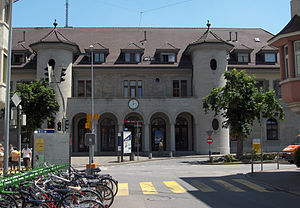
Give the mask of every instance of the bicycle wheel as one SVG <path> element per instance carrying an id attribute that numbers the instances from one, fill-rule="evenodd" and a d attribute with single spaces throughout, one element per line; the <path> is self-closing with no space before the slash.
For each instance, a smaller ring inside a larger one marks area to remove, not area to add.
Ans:
<path id="1" fill-rule="evenodd" d="M 100 194 L 96 191 L 95 191 L 88 189 L 83 189 L 85 190 L 81 190 L 83 197 L 81 200 L 81 201 L 84 200 L 88 200 L 88 199 L 101 201 L 102 198 Z"/>
<path id="2" fill-rule="evenodd" d="M 101 202 L 94 200 L 85 200 L 81 202 L 80 203 L 78 207 L 79 208 L 79 207 L 82 208 L 105 208 L 108 206 L 104 206 Z"/>
<path id="3" fill-rule="evenodd" d="M 104 179 L 103 177 L 100 181 L 106 184 L 107 184 L 107 185 L 113 192 L 113 196 L 117 196 L 116 195 L 118 191 L 118 182 L 115 180 L 114 179 L 105 177 Z"/>
<path id="4" fill-rule="evenodd" d="M 100 192 L 100 194 L 102 198 L 101 202 L 106 205 L 111 206 L 114 200 L 113 192 L 112 191 L 108 186 L 102 185 L 97 185 L 96 189 L 99 194 Z"/>
<path id="5" fill-rule="evenodd" d="M 80 201 L 82 201 L 83 196 L 82 195 L 78 193 L 72 192 L 73 193 L 68 193 L 65 195 L 63 197 L 59 203 L 57 207 L 61 208 L 59 207 L 65 208 L 74 207 L 75 205 L 79 205 Z"/>
<path id="6" fill-rule="evenodd" d="M 10 208 L 18 208 L 18 205 L 15 199 L 11 196 L 7 194 L 0 193 L 0 207 L 3 208 L 1 207 Z"/>

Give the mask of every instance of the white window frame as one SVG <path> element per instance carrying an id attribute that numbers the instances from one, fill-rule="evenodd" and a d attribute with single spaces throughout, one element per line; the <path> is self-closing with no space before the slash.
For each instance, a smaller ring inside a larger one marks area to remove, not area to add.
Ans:
<path id="1" fill-rule="evenodd" d="M 300 76 L 300 45 L 300 41 L 295 41 L 294 44 L 294 51 L 295 67 L 295 76 Z M 299 62 L 297 61 L 297 57 L 299 57 Z M 296 45 L 299 45 L 298 47 L 298 51 Z"/>
<path id="2" fill-rule="evenodd" d="M 276 61 L 276 54 L 274 53 L 266 53 L 264 54 L 265 62 L 266 63 L 275 63 Z"/>
<path id="3" fill-rule="evenodd" d="M 288 61 L 289 63 L 288 51 L 288 47 L 286 44 L 284 47 L 284 52 L 285 66 L 285 73 L 286 79 L 289 78 L 289 65 Z"/>
<path id="4" fill-rule="evenodd" d="M 250 61 L 249 53 L 240 53 L 239 51 L 238 56 L 238 63 L 249 63 Z"/>
<path id="5" fill-rule="evenodd" d="M 162 63 L 175 63 L 176 61 L 176 54 L 174 53 L 161 53 L 160 55 L 160 59 Z M 168 61 L 166 62 L 164 62 L 163 57 L 164 56 L 168 56 Z"/>

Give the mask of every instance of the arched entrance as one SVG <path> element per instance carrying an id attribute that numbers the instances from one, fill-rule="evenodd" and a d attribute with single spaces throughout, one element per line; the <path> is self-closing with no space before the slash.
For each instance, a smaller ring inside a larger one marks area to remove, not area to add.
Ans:
<path id="1" fill-rule="evenodd" d="M 124 121 L 124 130 L 129 131 L 132 133 L 132 142 L 131 140 L 132 150 L 134 152 L 138 152 L 142 151 L 142 145 L 143 125 L 143 121 L 139 115 L 130 115 L 126 117 Z"/>
<path id="2" fill-rule="evenodd" d="M 115 126 L 115 122 L 113 119 L 109 118 L 106 118 L 102 120 L 100 124 L 100 129 L 101 147 L 101 151 L 105 152 L 106 151 L 115 151 L 115 141 L 116 135 Z"/>
<path id="3" fill-rule="evenodd" d="M 86 114 L 84 113 L 80 113 L 73 117 L 72 128 L 73 128 L 72 143 L 72 151 L 75 152 L 88 152 L 88 146 L 85 145 L 85 134 L 89 132 L 89 130 L 85 128 L 86 118 Z"/>
<path id="4" fill-rule="evenodd" d="M 175 131 L 175 150 L 178 151 L 192 151 L 193 149 L 193 135 L 194 131 L 193 126 L 193 117 L 191 114 L 187 113 L 182 113 L 176 118 Z"/>
<path id="5" fill-rule="evenodd" d="M 163 118 L 159 117 L 151 120 L 151 147 L 152 151 L 166 150 L 167 143 L 166 140 L 166 122 Z M 160 147 L 160 142 L 162 145 L 162 147 Z"/>

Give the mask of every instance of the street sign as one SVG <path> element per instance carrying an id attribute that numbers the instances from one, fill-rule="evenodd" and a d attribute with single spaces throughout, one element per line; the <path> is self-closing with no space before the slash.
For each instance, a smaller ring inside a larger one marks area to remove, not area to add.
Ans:
<path id="1" fill-rule="evenodd" d="M 260 153 L 261 151 L 260 152 L 261 148 L 260 139 L 256 138 L 253 138 L 252 143 L 252 150 L 256 152 L 256 153 Z"/>
<path id="2" fill-rule="evenodd" d="M 208 137 L 212 137 L 211 136 L 213 132 L 212 130 L 210 130 L 206 131 L 206 132 L 208 136 Z"/>
<path id="3" fill-rule="evenodd" d="M 86 133 L 85 136 L 85 145 L 89 146 L 90 145 L 95 145 L 96 139 L 96 135 L 93 133 Z"/>
<path id="4" fill-rule="evenodd" d="M 16 107 L 18 107 L 19 103 L 20 105 L 21 100 L 19 96 L 16 94 L 18 93 L 14 93 L 14 94 L 11 99 Z"/>
<path id="5" fill-rule="evenodd" d="M 207 141 L 208 145 L 209 144 L 213 143 L 213 139 L 212 138 L 208 138 Z"/>

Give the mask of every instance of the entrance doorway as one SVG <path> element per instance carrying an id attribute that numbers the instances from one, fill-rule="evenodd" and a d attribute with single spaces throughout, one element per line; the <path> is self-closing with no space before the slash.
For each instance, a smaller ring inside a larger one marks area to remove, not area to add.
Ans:
<path id="1" fill-rule="evenodd" d="M 101 140 L 101 151 L 115 151 L 115 140 L 116 136 L 115 131 L 115 123 L 113 119 L 109 118 L 104 118 L 100 124 Z"/>
<path id="2" fill-rule="evenodd" d="M 124 130 L 126 131 L 130 131 L 132 134 L 132 142 L 131 140 L 132 147 L 132 151 L 134 152 L 138 152 L 142 151 L 142 125 L 143 125 L 139 117 L 135 116 L 130 116 L 126 118 L 124 122 Z"/>
<path id="3" fill-rule="evenodd" d="M 175 130 L 175 145 L 176 151 L 188 151 L 188 122 L 185 118 L 181 117 L 179 117 L 176 119 Z"/>
<path id="4" fill-rule="evenodd" d="M 151 122 L 151 145 L 152 151 L 157 151 L 161 150 L 165 151 L 166 149 L 166 123 L 164 119 L 160 118 L 154 118 Z"/>

